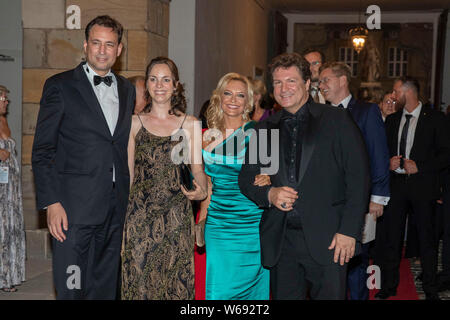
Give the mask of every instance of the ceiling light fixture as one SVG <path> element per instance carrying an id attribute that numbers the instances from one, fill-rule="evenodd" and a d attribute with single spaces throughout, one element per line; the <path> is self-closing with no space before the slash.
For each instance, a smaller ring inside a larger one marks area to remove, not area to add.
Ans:
<path id="1" fill-rule="evenodd" d="M 359 54 L 362 49 L 364 48 L 368 34 L 368 30 L 362 26 L 358 26 L 360 27 L 353 28 L 349 30 L 349 34 L 351 38 L 353 46 L 356 52 Z"/>
<path id="2" fill-rule="evenodd" d="M 364 27 L 361 24 L 361 11 L 359 11 L 358 16 L 358 27 L 353 28 L 349 30 L 349 35 L 352 41 L 352 44 L 356 52 L 359 54 L 364 47 L 365 46 L 368 34 L 368 30 Z M 360 8 L 362 8 L 362 5 L 360 0 Z"/>

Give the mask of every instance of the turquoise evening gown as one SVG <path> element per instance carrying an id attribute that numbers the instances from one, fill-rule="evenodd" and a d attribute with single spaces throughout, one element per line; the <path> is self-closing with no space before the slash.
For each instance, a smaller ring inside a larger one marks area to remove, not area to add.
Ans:
<path id="1" fill-rule="evenodd" d="M 238 178 L 250 137 L 245 135 L 251 133 L 256 122 L 252 121 L 237 130 L 229 137 L 210 152 L 203 150 L 203 156 L 205 164 L 205 172 L 212 178 L 212 194 L 205 226 L 206 264 L 206 300 L 262 300 L 269 299 L 269 270 L 263 268 L 261 264 L 259 229 L 259 224 L 263 210 L 259 209 L 255 204 L 241 193 L 238 184 Z"/>

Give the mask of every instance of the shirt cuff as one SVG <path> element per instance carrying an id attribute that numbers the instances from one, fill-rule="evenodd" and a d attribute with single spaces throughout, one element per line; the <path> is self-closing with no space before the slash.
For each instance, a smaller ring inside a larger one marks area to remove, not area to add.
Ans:
<path id="1" fill-rule="evenodd" d="M 371 195 L 371 197 L 370 201 L 372 202 L 386 206 L 388 203 L 390 199 L 390 197 L 380 196 L 375 195 Z"/>

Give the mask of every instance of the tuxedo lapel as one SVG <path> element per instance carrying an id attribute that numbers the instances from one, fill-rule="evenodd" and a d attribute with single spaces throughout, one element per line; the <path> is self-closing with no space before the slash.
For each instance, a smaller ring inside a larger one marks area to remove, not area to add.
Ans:
<path id="1" fill-rule="evenodd" d="M 318 109 L 315 108 L 314 105 L 310 105 L 310 119 L 308 122 L 308 126 L 304 134 L 302 143 L 302 147 L 301 160 L 299 172 L 298 184 L 300 184 L 305 174 L 314 151 L 317 140 L 316 138 L 320 123 L 321 117 L 321 113 L 317 113 Z"/>
<path id="2" fill-rule="evenodd" d="M 118 133 L 121 125 L 124 119 L 125 111 L 126 111 L 127 95 L 126 89 L 123 83 L 123 81 L 119 76 L 115 74 L 115 76 L 117 80 L 117 85 L 119 100 L 119 114 L 113 137 L 114 135 L 115 137 Z"/>
<path id="3" fill-rule="evenodd" d="M 362 116 L 363 108 L 359 107 L 359 105 L 354 97 L 352 97 L 347 107 L 348 112 L 349 112 L 353 119 L 358 125 L 359 127 L 363 126 L 358 122 L 362 119 Z"/>
<path id="4" fill-rule="evenodd" d="M 414 155 L 416 150 L 416 146 L 419 145 L 419 141 L 423 136 L 424 135 L 426 130 L 425 129 L 428 118 L 428 113 L 426 109 L 423 106 L 419 116 L 414 136 L 413 144 L 410 151 L 410 158 L 415 158 Z"/>
<path id="5" fill-rule="evenodd" d="M 399 145 L 398 137 L 400 128 L 400 124 L 403 113 L 402 109 L 395 114 L 391 116 L 394 117 L 391 125 L 392 125 L 390 132 L 391 137 L 387 136 L 390 141 L 387 142 L 391 145 L 391 156 L 393 155 L 397 155 L 398 151 L 398 143 Z"/>
<path id="6" fill-rule="evenodd" d="M 267 120 L 267 128 L 270 134 L 274 134 L 274 130 L 278 130 L 278 136 L 279 140 L 277 141 L 279 145 L 278 156 L 279 165 L 279 169 L 277 173 L 274 177 L 277 185 L 284 186 L 289 184 L 288 180 L 286 175 L 285 170 L 281 170 L 282 162 L 282 157 L 281 153 L 283 152 L 283 148 L 284 146 L 281 140 L 281 130 L 280 126 L 281 118 L 281 110 L 274 116 Z M 272 146 L 268 152 L 270 154 L 272 154 Z M 271 137 L 267 140 L 271 142 Z"/>
<path id="7" fill-rule="evenodd" d="M 354 97 L 352 97 L 348 104 L 347 109 L 350 113 L 353 113 L 354 109 L 354 104 L 355 106 L 356 101 Z"/>
<path id="8" fill-rule="evenodd" d="M 101 108 L 100 104 L 90 83 L 83 69 L 83 64 L 81 64 L 74 70 L 74 77 L 76 81 L 76 87 L 80 93 L 81 96 L 85 102 L 89 107 L 98 117 L 103 124 L 102 126 L 104 130 L 107 135 L 111 136 L 111 134 L 105 117 Z"/>

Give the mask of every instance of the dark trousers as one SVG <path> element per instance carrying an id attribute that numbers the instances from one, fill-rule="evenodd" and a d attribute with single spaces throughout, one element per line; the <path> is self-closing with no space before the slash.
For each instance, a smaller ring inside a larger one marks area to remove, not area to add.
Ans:
<path id="1" fill-rule="evenodd" d="M 66 239 L 62 244 L 53 238 L 53 275 L 58 300 L 70 300 L 93 299 L 112 300 L 116 299 L 120 264 L 120 255 L 123 227 L 123 213 L 116 210 L 116 197 L 113 189 L 110 203 L 104 205 L 109 205 L 109 211 L 105 222 L 100 225 L 69 225 L 68 231 L 65 231 Z"/>
<path id="2" fill-rule="evenodd" d="M 408 213 L 407 229 L 406 230 L 407 234 L 406 239 L 406 245 L 404 257 L 407 258 L 414 258 L 419 257 L 419 245 L 417 228 L 417 224 L 414 219 L 414 215 Z"/>
<path id="3" fill-rule="evenodd" d="M 349 300 L 368 300 L 369 296 L 369 290 L 367 286 L 367 282 L 368 276 L 367 269 L 369 265 L 369 248 L 372 243 L 367 243 L 361 245 L 361 253 L 351 259 L 348 264 L 347 287 L 349 295 Z"/>
<path id="4" fill-rule="evenodd" d="M 437 266 L 437 244 L 435 240 L 434 220 L 434 201 L 430 199 L 423 199 L 413 194 L 412 189 L 414 178 L 406 175 L 398 175 L 391 178 L 391 197 L 388 205 L 382 217 L 378 219 L 377 226 L 377 233 L 375 263 L 381 268 L 381 289 L 392 290 L 396 290 L 399 283 L 399 269 L 401 257 L 401 250 L 403 243 L 403 237 L 406 220 L 406 215 L 408 209 L 416 223 L 419 246 L 419 252 L 423 273 L 423 289 L 426 294 L 434 294 L 437 290 L 436 278 Z"/>
<path id="5" fill-rule="evenodd" d="M 345 296 L 346 269 L 347 265 L 341 266 L 331 261 L 330 265 L 321 265 L 314 261 L 310 254 L 301 228 L 296 229 L 286 228 L 284 243 L 280 259 L 276 266 L 271 269 L 271 287 L 273 299 L 278 300 L 304 300 L 308 296 L 314 300 L 343 300 Z"/>

